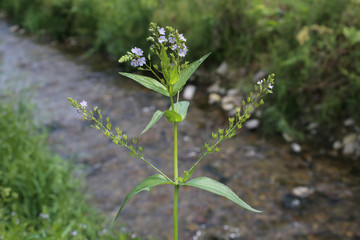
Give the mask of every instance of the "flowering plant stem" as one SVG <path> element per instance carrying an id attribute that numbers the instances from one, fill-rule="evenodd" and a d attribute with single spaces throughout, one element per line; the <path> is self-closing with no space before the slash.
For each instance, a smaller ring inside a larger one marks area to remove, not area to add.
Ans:
<path id="1" fill-rule="evenodd" d="M 263 97 L 267 94 L 272 92 L 274 81 L 274 74 L 270 74 L 267 79 L 260 80 L 255 87 L 255 91 L 250 93 L 249 97 L 242 101 L 242 106 L 236 108 L 236 112 L 234 116 L 229 118 L 229 126 L 225 129 L 219 129 L 211 134 L 213 139 L 210 143 L 205 143 L 200 157 L 188 171 L 184 171 L 183 177 L 179 177 L 178 166 L 178 124 L 186 119 L 188 108 L 190 103 L 187 101 L 179 101 L 179 93 L 184 87 L 186 83 L 191 76 L 200 65 L 210 54 L 205 55 L 198 60 L 190 64 L 182 61 L 188 50 L 185 44 L 186 38 L 176 30 L 170 27 L 161 28 L 154 23 L 150 23 L 150 31 L 152 35 L 147 39 L 153 43 L 149 50 L 159 58 L 160 66 L 146 63 L 146 60 L 141 49 L 135 47 L 124 56 L 120 58 L 119 62 L 123 62 L 130 61 L 132 66 L 144 71 L 148 71 L 154 74 L 157 79 L 140 75 L 128 73 L 119 73 L 122 75 L 128 77 L 146 87 L 170 98 L 171 107 L 165 111 L 157 110 L 150 121 L 141 134 L 145 133 L 160 120 L 163 115 L 165 115 L 169 123 L 173 123 L 174 129 L 173 155 L 174 180 L 171 179 L 149 161 L 144 158 L 142 147 L 137 145 L 137 139 L 128 140 L 127 135 L 116 126 L 114 134 L 108 117 L 103 125 L 101 110 L 95 107 L 93 111 L 87 111 L 87 101 L 78 102 L 70 98 L 68 99 L 75 108 L 77 114 L 83 112 L 83 119 L 91 122 L 91 127 L 95 127 L 108 137 L 117 145 L 128 148 L 130 156 L 141 159 L 159 173 L 146 178 L 128 193 L 123 202 L 116 216 L 114 222 L 116 220 L 126 203 L 134 196 L 138 193 L 145 190 L 149 191 L 155 186 L 167 184 L 174 186 L 173 212 L 173 239 L 178 240 L 178 219 L 179 189 L 183 186 L 189 186 L 204 190 L 224 197 L 246 209 L 255 212 L 260 212 L 250 206 L 242 200 L 227 186 L 213 179 L 206 177 L 201 177 L 190 179 L 199 163 L 207 154 L 221 151 L 219 146 L 222 141 L 231 138 L 237 134 L 237 130 L 242 128 L 242 124 L 250 118 L 252 111 L 263 104 Z M 150 53 L 147 60 L 151 60 Z M 176 104 L 173 99 L 176 95 Z"/>

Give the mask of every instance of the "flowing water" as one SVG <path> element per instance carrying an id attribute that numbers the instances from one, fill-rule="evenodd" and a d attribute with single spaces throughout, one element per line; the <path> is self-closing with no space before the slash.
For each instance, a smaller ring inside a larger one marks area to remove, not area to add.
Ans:
<path id="1" fill-rule="evenodd" d="M 220 153 L 208 155 L 198 167 L 195 176 L 208 176 L 226 184 L 244 200 L 264 213 L 258 214 L 247 211 L 224 199 L 201 190 L 185 187 L 180 190 L 180 239 L 205 239 L 209 240 L 224 239 L 312 239 L 321 240 L 360 239 L 360 162 L 326 156 L 313 149 L 304 149 L 301 154 L 291 154 L 289 145 L 272 140 L 264 140 L 254 133 L 243 130 L 239 135 L 224 144 Z M 137 137 L 157 109 L 166 110 L 169 104 L 167 99 L 148 91 L 130 80 L 120 77 L 115 67 L 104 64 L 103 60 L 85 60 L 81 56 L 67 53 L 49 44 L 39 44 L 29 37 L 24 37 L 10 32 L 7 23 L 0 22 L 0 88 L 20 94 L 25 88 L 37 107 L 35 113 L 37 119 L 46 124 L 50 131 L 49 142 L 55 151 L 67 159 L 76 159 L 76 163 L 81 164 L 86 174 L 87 188 L 91 204 L 113 218 L 126 194 L 140 181 L 156 173 L 140 160 L 129 157 L 126 151 L 117 147 L 95 129 L 88 128 L 87 123 L 75 118 L 73 109 L 67 101 L 67 97 L 87 101 L 90 106 L 98 105 L 112 121 L 127 131 L 129 137 Z M 172 188 L 168 186 L 159 186 L 148 192 L 141 193 L 128 202 L 119 219 L 119 228 L 122 222 L 127 229 L 134 232 L 139 236 L 153 236 L 161 239 L 172 239 Z M 199 157 L 203 142 L 210 139 L 210 131 L 225 126 L 223 113 L 216 107 L 203 106 L 192 102 L 187 119 L 179 125 L 180 172 L 189 168 Z M 172 176 L 172 128 L 163 118 L 157 125 L 138 139 L 144 148 L 145 156 L 165 172 Z M 292 192 L 303 185 L 306 197 L 295 196 Z"/>

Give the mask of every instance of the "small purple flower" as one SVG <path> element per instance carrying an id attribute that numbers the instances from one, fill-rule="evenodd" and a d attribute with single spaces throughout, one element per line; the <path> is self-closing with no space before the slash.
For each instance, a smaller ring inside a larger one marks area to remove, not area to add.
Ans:
<path id="1" fill-rule="evenodd" d="M 179 56 L 181 57 L 185 57 L 186 54 L 188 50 L 186 46 L 185 45 L 184 43 L 182 46 L 182 47 L 179 52 Z"/>
<path id="2" fill-rule="evenodd" d="M 87 107 L 87 103 L 84 99 L 81 103 L 80 101 L 80 106 L 84 108 Z"/>
<path id="3" fill-rule="evenodd" d="M 77 231 L 75 230 L 76 231 L 72 231 L 71 234 L 72 236 L 76 236 L 77 235 Z"/>
<path id="4" fill-rule="evenodd" d="M 139 48 L 135 47 L 131 49 L 131 52 L 139 56 L 142 56 L 143 55 L 143 51 Z"/>
<path id="5" fill-rule="evenodd" d="M 75 117 L 77 117 L 80 113 L 79 109 L 78 111 L 77 109 L 75 112 Z"/>
<path id="6" fill-rule="evenodd" d="M 178 46 L 175 44 L 171 46 L 171 50 L 175 51 L 176 50 Z"/>
<path id="7" fill-rule="evenodd" d="M 180 57 L 185 57 L 186 53 L 186 50 L 182 49 L 180 49 L 179 54 Z"/>
<path id="8" fill-rule="evenodd" d="M 169 42 L 172 44 L 176 43 L 175 42 L 175 37 L 169 37 Z"/>
<path id="9" fill-rule="evenodd" d="M 180 40 L 184 41 L 185 42 L 186 42 L 186 38 L 182 35 L 184 34 L 179 34 Z"/>
<path id="10" fill-rule="evenodd" d="M 131 66 L 136 67 L 138 66 L 138 63 L 136 59 L 133 59 L 131 62 Z"/>
<path id="11" fill-rule="evenodd" d="M 145 57 L 140 57 L 142 58 L 139 58 L 137 62 L 139 66 L 144 66 L 142 65 L 146 64 L 146 62 Z"/>
<path id="12" fill-rule="evenodd" d="M 159 39 L 159 43 L 167 42 L 167 40 L 165 36 L 160 36 Z"/>
<path id="13" fill-rule="evenodd" d="M 261 80 L 260 80 L 256 82 L 258 83 L 256 84 L 261 85 L 263 81 Z"/>
<path id="14" fill-rule="evenodd" d="M 165 29 L 164 28 L 160 28 L 159 31 L 159 32 L 161 35 L 165 35 Z"/>
<path id="15" fill-rule="evenodd" d="M 269 89 L 273 89 L 273 87 L 270 82 L 268 86 Z"/>

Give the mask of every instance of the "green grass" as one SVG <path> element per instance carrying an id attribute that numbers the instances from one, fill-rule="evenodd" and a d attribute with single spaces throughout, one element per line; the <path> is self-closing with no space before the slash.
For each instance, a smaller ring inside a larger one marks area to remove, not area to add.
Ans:
<path id="1" fill-rule="evenodd" d="M 0 103 L 0 239 L 14 240 L 37 239 L 48 239 L 52 240 L 67 239 L 95 239 L 120 240 L 133 239 L 128 234 L 117 233 L 109 228 L 110 224 L 105 224 L 107 221 L 88 205 L 83 194 L 80 189 L 81 181 L 73 177 L 73 166 L 48 150 L 47 143 L 47 137 L 43 128 L 36 126 L 32 120 L 28 105 L 23 101 L 11 101 L 2 97 Z"/>

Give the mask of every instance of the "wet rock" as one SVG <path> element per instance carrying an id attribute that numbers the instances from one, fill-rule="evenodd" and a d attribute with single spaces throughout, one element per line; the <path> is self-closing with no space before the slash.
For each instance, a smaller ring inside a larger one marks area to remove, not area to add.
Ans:
<path id="1" fill-rule="evenodd" d="M 213 84 L 207 88 L 207 92 L 212 93 L 223 94 L 227 93 L 226 92 L 225 88 L 220 87 L 220 82 L 219 80 L 217 81 Z"/>
<path id="2" fill-rule="evenodd" d="M 339 141 L 335 141 L 333 144 L 333 149 L 336 150 L 340 150 L 343 146 L 341 142 Z"/>
<path id="3" fill-rule="evenodd" d="M 314 189 L 312 188 L 307 187 L 303 186 L 298 186 L 300 187 L 294 187 L 296 188 L 292 189 L 292 194 L 297 197 L 305 198 L 313 194 L 314 193 Z"/>
<path id="4" fill-rule="evenodd" d="M 217 103 L 219 103 L 221 100 L 221 96 L 219 94 L 215 93 L 211 93 L 209 96 L 208 104 L 209 103 L 211 105 Z"/>
<path id="5" fill-rule="evenodd" d="M 302 149 L 300 145 L 296 143 L 292 143 L 291 146 L 291 148 L 292 152 L 296 153 L 300 153 Z"/>
<path id="6" fill-rule="evenodd" d="M 343 154 L 346 155 L 351 155 L 355 154 L 356 151 L 358 146 L 357 145 L 358 135 L 356 133 L 352 133 L 347 135 L 343 138 Z"/>
<path id="7" fill-rule="evenodd" d="M 9 31 L 13 33 L 19 30 L 20 28 L 20 26 L 18 25 L 14 25 L 10 27 L 9 30 Z"/>
<path id="8" fill-rule="evenodd" d="M 319 124 L 315 122 L 313 122 L 309 124 L 308 127 L 307 127 L 311 134 L 315 135 L 317 132 L 317 131 Z"/>
<path id="9" fill-rule="evenodd" d="M 355 124 L 355 120 L 351 118 L 347 119 L 343 122 L 343 124 L 345 127 L 350 127 L 354 125 Z"/>
<path id="10" fill-rule="evenodd" d="M 250 130 L 254 130 L 258 128 L 260 124 L 260 120 L 256 119 L 252 119 L 250 120 L 245 123 L 245 127 Z"/>
<path id="11" fill-rule="evenodd" d="M 221 106 L 223 110 L 228 111 L 228 112 L 233 110 L 236 106 L 241 104 L 241 98 L 237 96 L 232 96 L 226 95 L 228 96 L 223 97 L 221 101 Z"/>
<path id="12" fill-rule="evenodd" d="M 183 98 L 186 100 L 192 100 L 195 94 L 196 90 L 196 86 L 192 85 L 187 85 L 184 89 L 183 94 Z"/>
<path id="13" fill-rule="evenodd" d="M 226 75 L 229 69 L 229 65 L 224 61 L 224 63 L 223 61 L 217 69 L 216 68 L 216 73 L 220 75 Z"/>
<path id="14" fill-rule="evenodd" d="M 286 208 L 294 210 L 302 208 L 303 202 L 300 198 L 295 196 L 291 194 L 287 194 L 285 195 L 284 195 L 281 201 L 282 205 Z"/>
<path id="15" fill-rule="evenodd" d="M 282 133 L 282 136 L 286 142 L 290 143 L 291 142 L 294 140 L 290 135 L 286 133 Z"/>
<path id="16" fill-rule="evenodd" d="M 236 89 L 229 89 L 227 92 L 227 96 L 236 96 L 238 94 L 238 90 Z"/>
<path id="17" fill-rule="evenodd" d="M 224 111 L 230 111 L 234 109 L 235 107 L 235 105 L 234 100 L 232 96 L 224 96 L 226 97 L 222 98 L 221 102 L 221 106 Z"/>
<path id="18" fill-rule="evenodd" d="M 147 107 L 143 107 L 142 110 L 144 113 L 150 113 L 155 111 L 156 107 L 154 106 L 145 106 Z"/>

